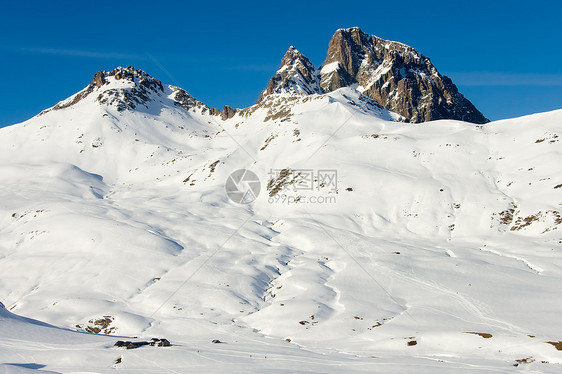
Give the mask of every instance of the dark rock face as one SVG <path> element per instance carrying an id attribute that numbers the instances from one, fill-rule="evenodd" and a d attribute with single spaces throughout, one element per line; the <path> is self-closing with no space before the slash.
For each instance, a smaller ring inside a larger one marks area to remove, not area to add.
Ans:
<path id="1" fill-rule="evenodd" d="M 221 113 L 221 118 L 222 120 L 226 120 L 232 118 L 237 112 L 237 110 L 227 105 L 223 107 L 223 109 Z"/>
<path id="2" fill-rule="evenodd" d="M 209 113 L 213 116 L 217 116 L 221 115 L 221 110 L 216 108 L 209 108 Z"/>
<path id="3" fill-rule="evenodd" d="M 366 53 L 366 46 L 369 45 L 369 36 L 363 33 L 345 33 L 338 29 L 330 41 L 326 59 L 322 65 L 323 71 L 321 74 L 321 87 L 326 92 L 332 91 L 341 87 L 345 87 L 357 82 L 356 77 L 359 73 L 362 61 L 366 58 L 370 64 L 381 63 L 381 58 L 371 53 Z M 361 71 L 362 75 L 365 71 Z"/>
<path id="4" fill-rule="evenodd" d="M 401 115 L 409 122 L 417 123 L 440 119 L 454 119 L 481 124 L 489 121 L 459 91 L 449 78 L 440 74 L 428 58 L 407 45 L 397 42 L 389 41 L 364 33 L 358 27 L 337 30 L 330 41 L 327 56 L 319 71 L 298 51 L 292 46 L 283 57 L 280 69 L 276 73 L 258 99 L 258 104 L 268 95 L 278 93 L 301 94 L 307 95 L 330 92 L 342 87 L 357 86 L 357 90 L 377 102 L 383 107 Z"/>
<path id="5" fill-rule="evenodd" d="M 92 83 L 96 85 L 95 86 L 99 87 L 103 86 L 106 82 L 105 77 L 105 75 L 103 71 L 98 71 L 94 76 Z"/>
<path id="6" fill-rule="evenodd" d="M 384 107 L 405 117 L 408 121 L 416 123 L 440 119 L 456 119 L 480 124 L 489 122 L 459 91 L 449 78 L 440 74 L 428 58 L 410 47 L 401 43 L 389 41 L 363 33 L 358 27 L 337 30 L 330 41 L 327 56 L 321 71 L 321 88 L 327 92 L 356 83 L 363 94 L 374 99 Z"/>
<path id="7" fill-rule="evenodd" d="M 266 89 L 261 94 L 257 102 L 261 102 L 265 96 L 275 93 L 284 93 L 307 94 L 322 93 L 319 86 L 318 73 L 316 69 L 312 63 L 295 48 L 292 45 L 285 54 L 281 62 L 281 65 L 274 77 L 271 78 Z"/>

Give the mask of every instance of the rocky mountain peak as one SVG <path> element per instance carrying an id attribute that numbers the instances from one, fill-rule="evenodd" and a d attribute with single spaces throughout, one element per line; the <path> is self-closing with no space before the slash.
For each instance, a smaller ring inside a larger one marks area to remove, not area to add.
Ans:
<path id="1" fill-rule="evenodd" d="M 274 77 L 271 78 L 266 88 L 261 94 L 257 102 L 261 102 L 265 96 L 275 93 L 284 93 L 303 94 L 307 95 L 322 92 L 319 85 L 318 73 L 314 65 L 299 51 L 291 45 L 281 60 L 281 64 Z"/>
<path id="2" fill-rule="evenodd" d="M 290 68 L 295 65 L 298 67 L 302 68 L 301 64 L 306 67 L 310 67 L 314 68 L 308 59 L 299 51 L 293 46 L 290 46 L 284 55 L 282 59 L 280 69 L 282 69 L 285 67 Z"/>
<path id="3" fill-rule="evenodd" d="M 102 88 L 102 92 L 107 88 L 116 86 L 125 87 L 133 87 L 137 86 L 145 88 L 155 92 L 162 92 L 164 89 L 160 80 L 152 77 L 147 73 L 141 69 L 137 69 L 132 66 L 125 67 L 127 68 L 118 67 L 110 71 L 99 71 L 95 73 L 91 82 L 87 88 L 93 87 Z"/>
<path id="4" fill-rule="evenodd" d="M 358 84 L 358 90 L 367 96 L 373 98 L 384 107 L 405 117 L 411 122 L 416 123 L 440 119 L 455 119 L 477 123 L 489 122 L 459 91 L 449 78 L 441 75 L 428 58 L 411 47 L 401 43 L 387 40 L 365 33 L 358 27 L 336 30 L 330 41 L 326 59 L 321 68 L 321 87 L 326 92 L 354 84 Z"/>
<path id="5" fill-rule="evenodd" d="M 150 101 L 153 94 L 160 95 L 165 91 L 161 81 L 152 77 L 142 70 L 129 66 L 126 68 L 119 67 L 108 72 L 99 72 L 94 75 L 94 79 L 90 85 L 94 85 L 103 91 L 95 99 L 102 104 L 114 105 L 118 111 L 129 109 L 134 109 L 139 105 L 146 105 Z M 107 84 L 107 89 L 104 88 Z"/>
<path id="6" fill-rule="evenodd" d="M 330 92 L 343 87 L 356 87 L 358 91 L 378 102 L 381 106 L 401 115 L 410 122 L 417 123 L 440 119 L 454 119 L 477 123 L 485 123 L 489 121 L 458 90 L 451 79 L 440 74 L 428 58 L 408 45 L 364 33 L 359 27 L 336 30 L 329 43 L 326 59 L 319 70 L 315 69 L 308 59 L 293 47 L 289 48 L 282 60 L 281 66 L 260 96 L 258 103 L 267 95 L 274 93 L 310 94 Z"/>
<path id="7" fill-rule="evenodd" d="M 129 66 L 125 68 L 118 67 L 110 71 L 99 71 L 95 73 L 93 78 L 89 85 L 75 95 L 63 101 L 58 103 L 52 108 L 42 112 L 44 114 L 52 110 L 57 110 L 64 109 L 76 104 L 92 94 L 96 94 L 95 100 L 100 103 L 115 106 L 118 111 L 129 109 L 134 109 L 139 105 L 145 105 L 150 101 L 153 94 L 162 95 L 164 88 L 160 80 L 154 78 L 142 70 Z"/>

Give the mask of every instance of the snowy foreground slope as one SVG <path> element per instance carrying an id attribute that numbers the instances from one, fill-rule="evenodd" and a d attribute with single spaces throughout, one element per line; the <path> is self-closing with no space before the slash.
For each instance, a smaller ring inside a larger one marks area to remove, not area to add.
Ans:
<path id="1" fill-rule="evenodd" d="M 270 95 L 258 105 L 222 117 L 200 103 L 170 86 L 151 86 L 140 96 L 138 77 L 130 80 L 105 76 L 105 82 L 26 122 L 0 130 L 0 302 L 0 372 L 108 373 L 116 369 L 139 373 L 164 372 L 378 372 L 444 373 L 493 372 L 561 372 L 562 366 L 560 311 L 562 307 L 561 205 L 562 173 L 560 138 L 562 110 L 481 125 L 445 120 L 416 125 L 396 122 L 401 117 L 382 109 L 353 89 L 343 88 L 321 96 Z M 230 201 L 224 189 L 228 176 L 237 169 L 253 170 L 262 182 L 259 197 L 248 205 Z M 162 336 L 172 341 L 172 347 L 123 350 L 112 348 L 116 340 L 143 340 Z"/>

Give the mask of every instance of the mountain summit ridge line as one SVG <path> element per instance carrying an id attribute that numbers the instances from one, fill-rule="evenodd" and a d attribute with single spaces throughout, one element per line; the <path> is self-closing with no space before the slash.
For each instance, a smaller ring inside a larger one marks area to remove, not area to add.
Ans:
<path id="1" fill-rule="evenodd" d="M 366 34 L 358 27 L 336 30 L 329 43 L 326 59 L 319 69 L 315 68 L 306 57 L 292 46 L 288 50 L 282 60 L 280 67 L 258 99 L 258 103 L 267 95 L 275 93 L 291 93 L 296 94 L 309 93 L 327 93 L 343 87 L 354 87 L 360 92 L 378 102 L 381 106 L 405 117 L 408 122 L 418 123 L 441 119 L 454 119 L 480 124 L 490 122 L 472 103 L 461 94 L 450 78 L 440 74 L 428 58 L 411 47 L 399 42 L 385 40 L 376 36 Z"/>
<path id="2" fill-rule="evenodd" d="M 359 27 L 336 30 L 330 41 L 325 61 L 318 69 L 295 46 L 290 46 L 282 58 L 280 67 L 259 96 L 256 104 L 261 105 L 267 96 L 278 94 L 297 96 L 321 95 L 346 87 L 374 101 L 384 108 L 399 115 L 404 122 L 419 123 L 442 119 L 454 119 L 479 124 L 490 122 L 472 103 L 461 94 L 450 78 L 440 74 L 428 58 L 411 47 L 399 42 L 386 40 L 363 32 Z M 161 82 L 139 69 L 129 66 L 125 68 L 119 67 L 110 71 L 98 71 L 89 86 L 71 97 L 40 113 L 66 108 L 78 102 L 95 91 L 100 91 L 96 100 L 101 103 L 114 103 L 121 109 L 131 109 L 150 100 L 150 93 L 163 94 L 164 88 Z M 195 106 L 207 110 L 225 120 L 231 118 L 238 112 L 243 112 L 249 109 L 235 109 L 227 105 L 221 110 L 208 107 L 181 88 L 170 85 L 176 104 L 187 110 Z M 129 80 L 133 85 L 129 88 L 116 90 L 109 87 L 108 77 Z"/>

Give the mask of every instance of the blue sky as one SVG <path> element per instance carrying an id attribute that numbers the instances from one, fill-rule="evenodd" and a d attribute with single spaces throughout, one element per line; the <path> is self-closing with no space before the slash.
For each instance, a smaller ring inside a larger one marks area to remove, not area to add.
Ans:
<path id="1" fill-rule="evenodd" d="M 465 2 L 449 1 L 389 1 L 257 2 L 156 2 L 102 1 L 91 2 L 69 1 L 4 2 L 0 11 L 0 126 L 20 122 L 78 91 L 88 84 L 96 71 L 131 65 L 142 69 L 166 83 L 177 84 L 211 107 L 221 107 L 226 104 L 236 107 L 245 107 L 253 104 L 277 68 L 283 54 L 293 44 L 317 66 L 323 62 L 330 37 L 337 28 L 359 26 L 367 33 L 409 44 L 430 58 L 441 73 L 450 76 L 462 92 L 490 119 L 500 119 L 562 108 L 562 34 L 560 30 L 562 1 L 512 1 L 494 0 Z"/>

